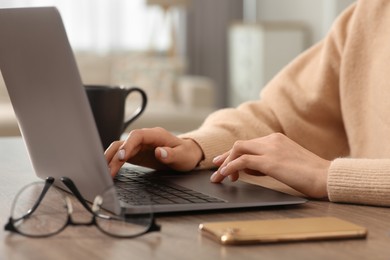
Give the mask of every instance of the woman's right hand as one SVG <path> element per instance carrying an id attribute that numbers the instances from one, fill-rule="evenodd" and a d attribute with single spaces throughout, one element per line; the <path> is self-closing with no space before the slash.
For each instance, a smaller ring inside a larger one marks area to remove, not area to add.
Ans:
<path id="1" fill-rule="evenodd" d="M 105 156 L 112 176 L 114 177 L 125 162 L 126 162 L 155 169 L 164 169 L 169 168 L 180 171 L 188 171 L 194 169 L 203 158 L 203 152 L 197 143 L 191 139 L 182 139 L 175 136 L 166 130 L 158 127 L 154 128 L 139 129 L 131 131 L 125 141 L 116 141 L 111 144 L 105 152 Z"/>

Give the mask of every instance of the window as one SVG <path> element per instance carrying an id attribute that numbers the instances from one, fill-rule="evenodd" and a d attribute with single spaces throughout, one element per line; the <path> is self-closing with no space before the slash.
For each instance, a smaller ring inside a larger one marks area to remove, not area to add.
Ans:
<path id="1" fill-rule="evenodd" d="M 156 6 L 151 6 L 147 5 L 146 0 L 45 0 L 1 0 L 0 8 L 19 7 L 46 6 L 56 6 L 59 10 L 64 21 L 68 36 L 74 50 L 93 50 L 99 52 L 106 52 L 112 50 L 137 50 L 141 51 L 153 49 L 159 51 L 164 51 L 168 50 L 171 44 L 170 25 L 169 17 L 173 17 L 172 21 L 177 27 L 179 24 L 180 10 L 172 10 L 172 16 L 166 16 L 163 10 Z M 177 28 L 179 32 L 181 28 Z"/>

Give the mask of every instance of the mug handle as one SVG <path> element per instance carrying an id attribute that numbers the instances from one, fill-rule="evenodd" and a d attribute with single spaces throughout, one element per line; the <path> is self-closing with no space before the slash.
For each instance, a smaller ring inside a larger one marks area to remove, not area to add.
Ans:
<path id="1" fill-rule="evenodd" d="M 126 99 L 128 95 L 133 92 L 137 92 L 141 95 L 142 101 L 141 106 L 138 107 L 134 112 L 128 119 L 124 121 L 124 126 L 122 132 L 124 132 L 128 126 L 142 114 L 146 107 L 147 103 L 147 96 L 145 92 L 141 89 L 137 87 L 127 88 Z"/>

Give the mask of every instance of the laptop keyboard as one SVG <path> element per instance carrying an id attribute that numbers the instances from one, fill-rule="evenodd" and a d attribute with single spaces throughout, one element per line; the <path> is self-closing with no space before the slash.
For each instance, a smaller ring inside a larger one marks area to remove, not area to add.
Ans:
<path id="1" fill-rule="evenodd" d="M 180 204 L 203 203 L 220 203 L 225 201 L 184 187 L 145 176 L 145 174 L 132 169 L 124 168 L 114 179 L 115 186 L 117 187 L 117 192 L 120 200 L 131 205 L 145 205 L 168 204 Z"/>

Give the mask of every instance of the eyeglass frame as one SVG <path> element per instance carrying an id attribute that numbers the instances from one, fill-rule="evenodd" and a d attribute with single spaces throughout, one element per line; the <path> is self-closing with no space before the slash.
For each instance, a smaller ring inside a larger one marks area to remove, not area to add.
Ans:
<path id="1" fill-rule="evenodd" d="M 103 233 L 109 236 L 117 238 L 133 238 L 152 232 L 156 232 L 161 230 L 161 226 L 156 223 L 154 214 L 151 214 L 151 220 L 149 225 L 144 231 L 137 234 L 127 236 L 117 235 L 108 232 L 101 228 L 97 222 L 95 218 L 103 218 L 108 219 L 112 217 L 107 216 L 103 216 L 96 213 L 93 209 L 96 206 L 101 206 L 93 204 L 92 209 L 88 204 L 78 189 L 75 184 L 70 178 L 66 177 L 61 177 L 61 180 L 82 205 L 86 210 L 92 214 L 92 218 L 90 222 L 75 222 L 72 218 L 72 204 L 69 198 L 65 196 L 66 203 L 67 209 L 67 219 L 65 225 L 55 232 L 47 234 L 40 235 L 36 235 L 26 234 L 20 231 L 15 227 L 14 223 L 31 215 L 38 207 L 48 191 L 53 185 L 55 180 L 53 177 L 47 177 L 44 183 L 42 191 L 34 205 L 28 210 L 26 214 L 19 218 L 15 220 L 10 215 L 8 222 L 4 227 L 4 230 L 19 234 L 27 237 L 36 238 L 43 238 L 53 236 L 58 234 L 63 231 L 66 227 L 71 226 L 95 226 Z"/>

